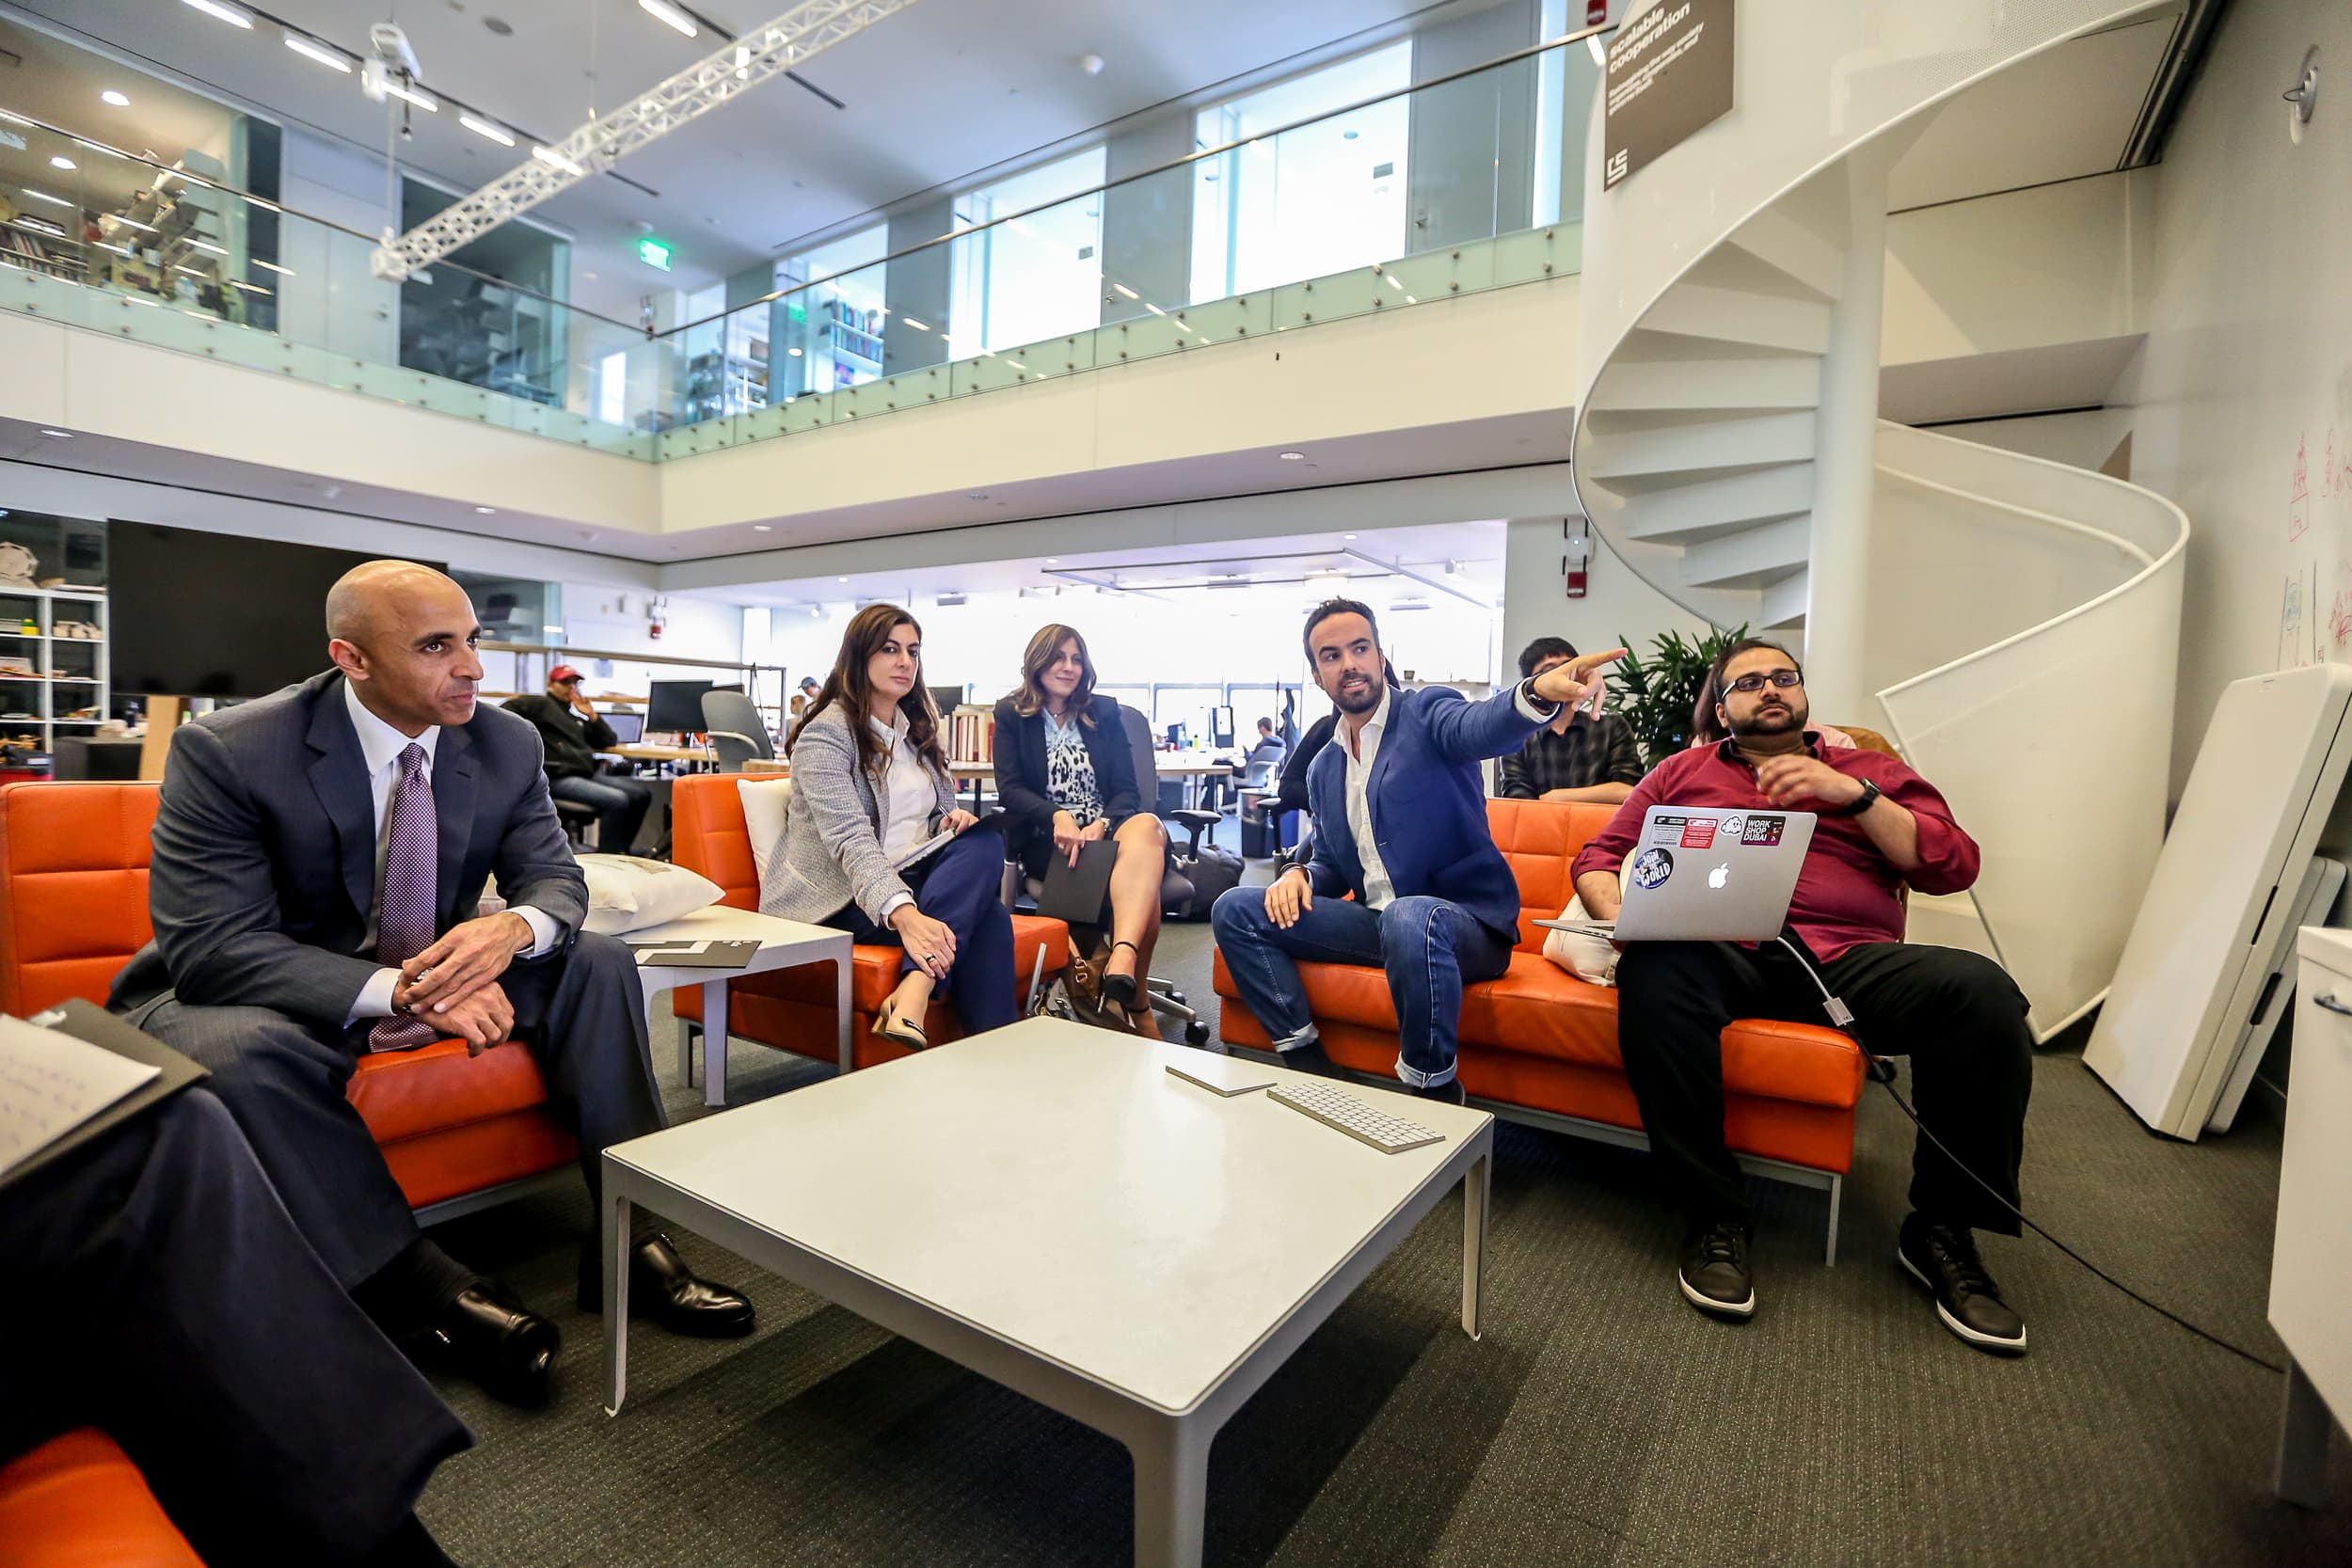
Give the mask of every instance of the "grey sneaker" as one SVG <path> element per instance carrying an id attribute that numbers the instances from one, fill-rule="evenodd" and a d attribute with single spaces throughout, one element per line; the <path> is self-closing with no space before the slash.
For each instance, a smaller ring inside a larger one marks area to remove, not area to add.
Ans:
<path id="1" fill-rule="evenodd" d="M 1754 1313 L 1756 1299 L 1747 1259 L 1750 1232 L 1745 1222 L 1721 1219 L 1707 1227 L 1693 1228 L 1687 1238 L 1677 1279 L 1683 1295 L 1696 1307 L 1711 1314 L 1744 1320 Z"/>

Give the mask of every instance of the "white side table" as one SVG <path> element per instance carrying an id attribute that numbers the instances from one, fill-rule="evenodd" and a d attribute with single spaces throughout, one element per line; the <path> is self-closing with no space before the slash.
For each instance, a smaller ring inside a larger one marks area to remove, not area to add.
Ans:
<path id="1" fill-rule="evenodd" d="M 717 904 L 670 922 L 622 934 L 619 940 L 634 944 L 698 941 L 757 941 L 761 946 L 751 961 L 739 969 L 726 969 L 640 963 L 638 969 L 650 1017 L 653 1001 L 660 992 L 698 986 L 702 989 L 706 1104 L 716 1107 L 725 1104 L 729 980 L 744 975 L 832 960 L 835 969 L 836 1054 L 840 1072 L 848 1073 L 853 1066 L 850 1042 L 852 941 L 848 932 Z M 692 1051 L 688 1024 L 681 1020 L 678 1026 L 680 1080 L 691 1084 Z"/>

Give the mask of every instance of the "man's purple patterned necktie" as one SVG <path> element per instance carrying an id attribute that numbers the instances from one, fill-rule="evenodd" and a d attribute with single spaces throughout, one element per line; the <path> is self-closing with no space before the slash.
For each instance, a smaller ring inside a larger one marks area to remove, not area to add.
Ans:
<path id="1" fill-rule="evenodd" d="M 427 948 L 436 941 L 437 836 L 436 809 L 424 748 L 412 742 L 398 755 L 399 772 L 388 806 L 389 828 L 379 904 L 376 959 L 385 966 L 400 966 Z M 440 1038 L 443 1033 L 421 1019 L 396 1016 L 376 1021 L 370 1032 L 371 1051 L 412 1050 Z"/>

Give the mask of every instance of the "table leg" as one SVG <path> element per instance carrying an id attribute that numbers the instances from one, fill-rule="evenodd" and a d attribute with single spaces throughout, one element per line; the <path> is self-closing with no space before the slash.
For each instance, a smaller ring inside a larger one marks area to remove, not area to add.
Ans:
<path id="1" fill-rule="evenodd" d="M 2326 1404 L 2299 1365 L 2290 1356 L 2285 1375 L 2280 1432 L 2274 1475 L 2274 1493 L 2284 1500 L 2311 1509 L 2323 1508 L 2328 1501 L 2327 1461 L 2332 1418 Z"/>
<path id="2" fill-rule="evenodd" d="M 607 1379 L 606 1414 L 616 1415 L 625 1399 L 627 1369 L 627 1336 L 629 1320 L 628 1297 L 633 1204 L 626 1195 L 614 1193 L 613 1170 L 609 1162 L 605 1168 L 605 1195 L 602 1241 L 603 1307 Z"/>
<path id="3" fill-rule="evenodd" d="M 691 1087 L 693 1081 L 692 1071 L 693 1060 L 693 1026 L 691 1021 L 679 1017 L 675 1022 L 677 1047 L 677 1071 L 680 1085 Z"/>
<path id="4" fill-rule="evenodd" d="M 1483 1275 L 1493 1158 L 1491 1149 L 1479 1157 L 1464 1177 L 1464 1221 L 1462 1306 L 1462 1327 L 1472 1339 L 1480 1338 L 1483 1298 Z"/>
<path id="5" fill-rule="evenodd" d="M 840 1074 L 846 1075 L 854 1069 L 852 1037 L 853 1017 L 851 996 L 853 964 L 851 955 L 846 951 L 834 961 L 836 987 L 837 1069 Z"/>
<path id="6" fill-rule="evenodd" d="M 1135 1467 L 1135 1568 L 1200 1568 L 1203 1551 L 1208 1457 L 1213 1433 L 1201 1421 L 1177 1418 L 1158 1421 L 1145 1433 L 1128 1442 Z"/>
<path id="7" fill-rule="evenodd" d="M 725 1105 L 729 984 L 725 979 L 709 981 L 704 985 L 704 1070 L 707 1106 L 719 1107 Z"/>

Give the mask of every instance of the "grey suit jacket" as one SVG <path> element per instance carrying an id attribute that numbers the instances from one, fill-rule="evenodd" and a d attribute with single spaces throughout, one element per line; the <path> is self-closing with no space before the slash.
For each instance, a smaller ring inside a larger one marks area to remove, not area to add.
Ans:
<path id="1" fill-rule="evenodd" d="M 271 696 L 199 718 L 173 735 L 151 845 L 150 893 L 154 938 L 116 978 L 109 1006 L 127 1011 L 171 989 L 183 1002 L 201 1006 L 260 1006 L 338 1031 L 378 964 L 364 953 L 375 888 L 378 836 L 363 754 L 346 705 L 343 676 L 332 671 Z M 537 731 L 520 717 L 480 703 L 469 723 L 441 730 L 432 780 L 439 843 L 437 880 L 438 930 L 474 917 L 489 872 L 510 904 L 535 906 L 563 927 L 557 953 L 569 947 L 586 915 L 586 887 L 548 794 Z"/>
<path id="2" fill-rule="evenodd" d="M 881 813 L 873 779 L 859 766 L 852 735 L 839 706 L 829 705 L 799 732 L 790 751 L 792 795 L 784 837 L 771 855 L 762 892 L 761 911 L 772 916 L 816 923 L 853 902 L 876 923 L 884 906 L 909 890 L 888 863 L 881 844 Z M 955 807 L 954 780 L 944 771 L 934 772 L 935 804 L 930 825 Z"/>

